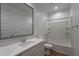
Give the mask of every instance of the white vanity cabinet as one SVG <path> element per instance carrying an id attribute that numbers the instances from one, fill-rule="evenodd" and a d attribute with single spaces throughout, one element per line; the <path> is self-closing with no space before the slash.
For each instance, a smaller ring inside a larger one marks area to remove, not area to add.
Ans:
<path id="1" fill-rule="evenodd" d="M 38 44 L 25 51 L 21 53 L 21 56 L 44 56 L 44 42 L 42 42 Z"/>
<path id="2" fill-rule="evenodd" d="M 22 45 L 21 46 L 22 42 L 19 42 L 12 44 L 1 47 L 0 48 L 0 56 L 44 56 L 44 40 L 39 38 L 34 38 L 26 40 L 26 43 L 22 43 L 24 44 Z"/>

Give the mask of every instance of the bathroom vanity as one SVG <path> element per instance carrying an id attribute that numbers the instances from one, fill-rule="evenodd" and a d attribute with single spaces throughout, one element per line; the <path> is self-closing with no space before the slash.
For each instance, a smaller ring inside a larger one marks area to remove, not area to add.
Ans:
<path id="1" fill-rule="evenodd" d="M 26 40 L 26 42 L 24 43 L 20 42 L 9 45 L 8 46 L 0 47 L 0 56 L 44 56 L 44 41 L 42 39 L 38 38 L 34 38 Z"/>
<path id="2" fill-rule="evenodd" d="M 34 19 L 33 21 L 34 17 L 34 11 L 32 7 L 25 3 L 17 3 L 19 4 L 15 3 L 4 3 L 6 4 L 2 3 L 1 4 L 1 40 L 4 40 L 5 42 L 5 39 L 9 39 L 14 40 L 11 38 L 15 38 L 17 41 L 17 38 L 27 36 L 33 35 L 34 33 L 34 21 L 33 23 Z M 24 38 L 24 40 L 22 39 L 21 38 L 22 42 L 19 42 L 15 43 L 0 47 L 0 56 L 41 56 L 42 55 L 43 57 L 44 53 L 44 43 L 42 39 L 36 38 L 25 40 L 28 38 Z"/>

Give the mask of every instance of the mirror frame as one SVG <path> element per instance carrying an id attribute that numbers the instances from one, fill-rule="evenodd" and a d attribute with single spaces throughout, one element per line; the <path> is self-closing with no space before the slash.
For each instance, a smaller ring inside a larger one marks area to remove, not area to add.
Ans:
<path id="1" fill-rule="evenodd" d="M 19 35 L 9 37 L 1 38 L 1 2 L 0 5 L 0 40 L 3 40 L 8 39 L 21 37 L 33 35 L 34 33 L 34 8 L 27 4 L 28 3 L 23 3 L 24 5 L 32 9 L 32 33 L 31 34 Z M 18 3 L 17 2 L 17 4 L 18 4 Z"/>

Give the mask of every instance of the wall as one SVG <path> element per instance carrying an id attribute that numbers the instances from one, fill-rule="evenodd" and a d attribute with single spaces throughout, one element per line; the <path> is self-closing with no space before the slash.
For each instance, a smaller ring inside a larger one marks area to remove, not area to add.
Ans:
<path id="1" fill-rule="evenodd" d="M 70 13 L 70 8 L 63 8 L 65 9 L 61 9 L 50 13 L 48 13 L 48 19 L 50 19 L 54 20 L 66 17 L 69 17 L 70 16 L 69 11 Z"/>
<path id="2" fill-rule="evenodd" d="M 36 12 L 35 10 L 34 15 L 34 35 L 37 37 L 42 37 L 46 34 L 47 30 L 47 23 L 46 22 L 47 18 L 46 14 L 40 12 Z"/>
<path id="3" fill-rule="evenodd" d="M 72 20 L 72 24 L 73 28 L 72 35 L 72 55 L 76 55 L 74 56 L 78 55 L 79 57 L 79 27 L 74 26 L 77 25 L 79 25 L 79 4 L 77 3 L 75 3 L 71 5 L 71 12 L 70 13 L 72 17 L 73 15 Z"/>

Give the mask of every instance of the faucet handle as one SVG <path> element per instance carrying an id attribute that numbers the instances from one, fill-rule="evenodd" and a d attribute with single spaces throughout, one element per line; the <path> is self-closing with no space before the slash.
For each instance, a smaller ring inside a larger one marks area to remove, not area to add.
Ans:
<path id="1" fill-rule="evenodd" d="M 78 29 L 79 25 L 73 25 L 75 26 L 71 26 L 71 28 L 77 27 Z"/>

